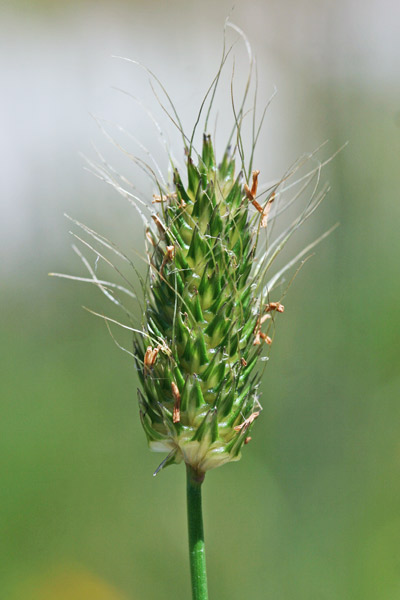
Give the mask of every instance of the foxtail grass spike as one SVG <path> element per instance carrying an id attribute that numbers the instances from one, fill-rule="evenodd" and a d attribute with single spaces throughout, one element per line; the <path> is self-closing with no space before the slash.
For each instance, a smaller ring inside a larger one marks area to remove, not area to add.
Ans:
<path id="1" fill-rule="evenodd" d="M 213 146 L 210 136 L 204 135 L 201 157 L 186 156 L 188 188 L 183 187 L 184 176 L 174 170 L 175 189 L 167 196 L 163 210 L 154 215 L 153 251 L 150 255 L 150 269 L 144 330 L 163 339 L 160 346 L 136 344 L 136 358 L 144 392 L 140 399 L 142 420 L 150 448 L 168 453 L 169 459 L 166 464 L 183 462 L 200 474 L 231 461 L 239 460 L 244 443 L 260 410 L 257 391 L 258 376 L 251 387 L 247 383 L 260 357 L 271 342 L 267 332 L 271 326 L 270 310 L 258 291 L 258 282 L 253 273 L 256 255 L 258 221 L 263 218 L 263 208 L 255 221 L 254 205 L 257 189 L 258 173 L 254 173 L 251 187 L 242 184 L 235 174 L 235 157 L 226 153 L 220 165 L 216 166 Z M 160 415 L 160 402 L 163 408 L 162 419 Z"/>

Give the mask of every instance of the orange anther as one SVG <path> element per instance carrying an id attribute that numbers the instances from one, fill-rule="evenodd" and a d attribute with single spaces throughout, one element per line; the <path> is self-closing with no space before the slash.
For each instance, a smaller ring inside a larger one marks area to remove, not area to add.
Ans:
<path id="1" fill-rule="evenodd" d="M 262 215 L 261 219 L 260 228 L 266 228 L 267 226 L 268 215 L 270 211 L 271 205 L 275 198 L 275 192 L 272 193 L 264 206 L 261 206 L 256 199 L 257 190 L 258 186 L 258 176 L 260 172 L 258 170 L 252 172 L 252 185 L 251 190 L 246 183 L 244 185 L 244 189 L 247 199 L 251 202 L 258 212 Z"/>
<path id="2" fill-rule="evenodd" d="M 177 193 L 173 193 L 164 195 L 153 194 L 153 203 L 161 203 L 172 199 L 177 197 Z"/>
<path id="3" fill-rule="evenodd" d="M 279 302 L 272 302 L 268 304 L 267 304 L 265 308 L 265 312 L 267 313 L 272 311 L 276 311 L 280 313 L 283 313 L 284 311 L 284 305 L 283 305 Z"/>
<path id="4" fill-rule="evenodd" d="M 243 429 L 247 429 L 254 421 L 259 415 L 261 413 L 258 411 L 253 413 L 239 425 L 234 427 L 235 431 L 239 432 Z"/>
<path id="5" fill-rule="evenodd" d="M 272 339 L 269 336 L 262 332 L 260 332 L 260 337 L 269 345 L 273 344 L 272 343 Z"/>
<path id="6" fill-rule="evenodd" d="M 172 393 L 175 401 L 173 409 L 173 423 L 177 423 L 180 422 L 180 406 L 181 398 L 179 390 L 175 382 L 171 382 Z"/>
<path id="7" fill-rule="evenodd" d="M 157 356 L 161 346 L 157 346 L 157 347 L 153 349 L 152 346 L 148 346 L 146 350 L 146 352 L 144 356 L 144 369 L 145 373 L 153 367 L 156 361 Z"/>
<path id="8" fill-rule="evenodd" d="M 164 256 L 163 261 L 160 268 L 160 275 L 162 275 L 163 271 L 164 268 L 166 263 L 172 261 L 174 257 L 175 253 L 175 247 L 173 246 L 167 246 L 166 249 L 166 253 Z"/>

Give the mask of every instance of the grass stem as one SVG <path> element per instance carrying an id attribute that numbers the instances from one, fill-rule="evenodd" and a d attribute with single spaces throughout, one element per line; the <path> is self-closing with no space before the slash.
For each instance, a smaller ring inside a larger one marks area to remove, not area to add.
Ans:
<path id="1" fill-rule="evenodd" d="M 192 590 L 192 600 L 208 600 L 207 578 L 206 569 L 205 546 L 203 525 L 202 512 L 201 485 L 204 479 L 204 473 L 200 474 L 187 464 L 187 503 L 188 523 L 189 545 L 189 554 Z"/>

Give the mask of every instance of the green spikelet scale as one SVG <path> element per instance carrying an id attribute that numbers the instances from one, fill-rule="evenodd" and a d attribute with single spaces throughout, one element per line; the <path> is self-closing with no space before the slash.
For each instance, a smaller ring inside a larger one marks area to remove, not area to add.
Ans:
<path id="1" fill-rule="evenodd" d="M 135 353 L 143 391 L 138 391 L 141 420 L 151 449 L 169 453 L 162 466 L 183 461 L 202 473 L 230 461 L 237 460 L 260 408 L 257 398 L 259 375 L 256 371 L 257 359 L 262 350 L 262 344 L 255 344 L 255 331 L 260 317 L 252 274 L 256 248 L 256 235 L 254 231 L 254 210 L 245 194 L 241 172 L 236 176 L 234 160 L 227 150 L 220 165 L 216 165 L 211 138 L 204 135 L 202 154 L 195 166 L 190 153 L 187 158 L 187 187 L 178 172 L 174 170 L 174 191 L 161 199 L 161 210 L 153 218 L 156 227 L 147 233 L 150 272 L 143 331 L 145 336 L 135 338 Z"/>

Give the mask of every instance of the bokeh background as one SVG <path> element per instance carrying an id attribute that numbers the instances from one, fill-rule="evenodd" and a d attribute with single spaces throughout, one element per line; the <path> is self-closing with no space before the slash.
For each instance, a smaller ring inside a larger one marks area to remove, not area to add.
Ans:
<path id="1" fill-rule="evenodd" d="M 89 113 L 128 128 L 167 169 L 159 135 L 141 105 L 113 88 L 122 88 L 154 109 L 177 157 L 182 161 L 182 148 L 170 122 L 154 100 L 144 71 L 111 55 L 138 59 L 156 72 L 171 93 L 185 127 L 192 127 L 202 96 L 216 71 L 221 49 L 223 24 L 227 15 L 247 33 L 258 61 L 260 104 L 277 88 L 278 92 L 268 112 L 255 161 L 264 181 L 277 179 L 296 158 L 328 139 L 321 156 L 325 159 L 348 140 L 349 144 L 325 169 L 321 178 L 331 183 L 330 195 L 288 251 L 287 257 L 339 220 L 341 225 L 317 250 L 290 288 L 263 381 L 263 411 L 242 461 L 208 474 L 203 495 L 211 598 L 286 600 L 394 600 L 400 597 L 400 322 L 399 299 L 400 79 L 399 3 L 394 0 L 305 0 L 237 1 L 233 10 L 230 1 L 56 1 L 2 0 L 0 24 L 1 293 L 0 536 L 0 597 L 5 600 L 145 600 L 189 597 L 184 468 L 174 466 L 153 479 L 152 474 L 161 457 L 148 452 L 137 414 L 136 377 L 131 357 L 117 349 L 102 322 L 81 309 L 82 304 L 104 312 L 109 308 L 98 291 L 77 283 L 48 278 L 49 271 L 84 275 L 84 268 L 73 252 L 64 211 L 116 240 L 141 263 L 143 237 L 140 220 L 131 207 L 108 186 L 83 169 L 81 153 L 94 158 L 92 142 L 149 197 L 155 191 L 142 173 L 113 148 Z M 231 113 L 228 85 L 218 98 L 219 132 L 222 141 Z M 243 43 L 235 45 L 237 87 L 243 80 L 247 60 Z"/>

